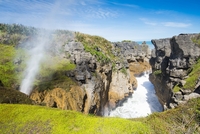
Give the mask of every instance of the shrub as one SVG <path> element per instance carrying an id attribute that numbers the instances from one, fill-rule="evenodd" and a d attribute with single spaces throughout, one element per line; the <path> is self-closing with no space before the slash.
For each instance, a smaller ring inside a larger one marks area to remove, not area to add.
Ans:
<path id="1" fill-rule="evenodd" d="M 157 70 L 152 73 L 155 75 L 161 75 L 162 71 L 161 70 Z"/>

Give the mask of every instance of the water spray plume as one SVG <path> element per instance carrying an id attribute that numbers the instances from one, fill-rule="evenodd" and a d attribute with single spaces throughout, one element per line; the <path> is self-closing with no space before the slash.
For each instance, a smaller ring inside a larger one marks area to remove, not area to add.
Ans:
<path id="1" fill-rule="evenodd" d="M 46 48 L 45 50 L 45 45 L 48 44 L 49 40 L 46 32 L 40 32 L 36 38 L 35 36 L 35 42 L 33 43 L 28 43 L 26 47 L 28 46 L 27 51 L 30 56 L 30 58 L 27 63 L 27 66 L 24 73 L 24 79 L 23 79 L 21 84 L 20 91 L 28 95 L 31 93 L 33 86 L 33 84 L 35 80 L 35 78 L 38 73 L 40 66 L 41 61 L 43 60 L 44 55 Z"/>
<path id="2" fill-rule="evenodd" d="M 30 95 L 30 94 L 32 90 L 36 75 L 37 75 L 40 67 L 40 65 L 44 56 L 45 51 L 46 53 L 45 45 L 49 43 L 50 43 L 51 38 L 48 36 L 52 35 L 50 33 L 50 31 L 43 30 L 39 30 L 38 36 L 35 37 L 35 39 L 34 43 L 27 43 L 28 47 L 29 46 L 31 47 L 26 51 L 29 53 L 30 57 L 29 61 L 27 62 L 27 66 L 25 71 L 24 74 L 24 78 L 21 83 L 20 90 L 22 92 L 28 95 Z M 40 24 L 40 26 L 50 29 L 54 26 L 57 24 L 54 21 L 56 17 L 58 11 L 62 1 L 58 0 L 56 0 L 53 7 L 46 15 L 46 16 Z M 26 45 L 25 47 L 27 47 Z"/>

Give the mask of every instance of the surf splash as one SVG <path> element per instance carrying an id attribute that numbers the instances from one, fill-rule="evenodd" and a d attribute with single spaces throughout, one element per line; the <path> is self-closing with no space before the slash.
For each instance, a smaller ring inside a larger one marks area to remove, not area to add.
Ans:
<path id="1" fill-rule="evenodd" d="M 111 111 L 109 116 L 112 117 L 131 118 L 145 117 L 154 112 L 159 112 L 163 111 L 163 107 L 162 106 L 158 100 L 157 96 L 156 96 L 153 84 L 149 81 L 149 74 L 147 73 L 140 77 L 136 77 L 138 84 L 138 86 L 136 90 L 133 94 L 132 97 L 127 100 L 128 101 L 124 103 L 123 106 L 117 107 L 115 110 Z"/>

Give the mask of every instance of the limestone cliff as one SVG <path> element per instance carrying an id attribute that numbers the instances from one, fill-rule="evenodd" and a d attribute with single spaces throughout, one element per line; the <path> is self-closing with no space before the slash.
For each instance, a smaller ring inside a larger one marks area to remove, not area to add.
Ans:
<path id="1" fill-rule="evenodd" d="M 188 76 L 189 77 L 191 77 L 190 73 L 193 68 L 194 70 L 194 66 L 197 62 L 200 56 L 200 48 L 198 44 L 194 42 L 194 39 L 198 37 L 200 35 L 196 34 L 180 34 L 180 35 L 169 38 L 164 39 L 152 40 L 152 42 L 155 47 L 156 48 L 152 51 L 152 55 L 150 61 L 151 67 L 152 65 L 153 72 L 150 76 L 150 81 L 154 84 L 156 92 L 159 98 L 161 103 L 167 107 L 165 108 L 171 108 L 176 107 L 179 103 L 183 103 L 187 100 L 188 97 L 191 98 L 191 96 L 198 96 L 198 94 L 194 95 L 195 87 L 196 86 L 190 88 L 185 85 L 190 85 Z M 192 79 L 197 82 L 198 84 L 197 79 Z"/>
<path id="2" fill-rule="evenodd" d="M 35 100 L 37 104 L 45 105 L 53 107 L 57 107 L 63 109 L 69 109 L 74 110 L 81 111 L 85 113 L 91 113 L 99 115 L 107 115 L 109 111 L 113 109 L 117 106 L 122 104 L 124 100 L 128 97 L 133 93 L 137 86 L 137 82 L 135 76 L 141 75 L 145 71 L 150 69 L 148 61 L 150 54 L 149 50 L 147 45 L 141 46 L 137 44 L 126 43 L 124 42 L 120 45 L 116 45 L 117 43 L 112 44 L 99 37 L 95 37 L 78 33 L 78 41 L 72 40 L 62 46 L 63 54 L 59 53 L 64 58 L 71 59 L 69 60 L 77 66 L 75 70 L 65 72 L 65 75 L 70 78 L 77 82 L 76 91 L 72 88 L 68 91 L 60 87 L 47 90 L 40 92 L 35 89 L 31 94 L 31 99 Z M 104 41 L 106 47 L 110 47 L 105 50 L 103 46 L 93 45 L 98 43 L 98 41 Z M 109 49 L 113 52 L 108 54 Z"/>

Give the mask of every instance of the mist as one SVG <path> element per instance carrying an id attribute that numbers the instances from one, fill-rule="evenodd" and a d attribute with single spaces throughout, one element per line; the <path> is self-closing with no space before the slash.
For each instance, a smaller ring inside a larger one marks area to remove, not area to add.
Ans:
<path id="1" fill-rule="evenodd" d="M 20 91 L 28 95 L 31 93 L 33 86 L 33 84 L 35 80 L 35 78 L 39 71 L 40 65 L 44 59 L 44 55 L 47 49 L 45 49 L 45 46 L 47 46 L 49 42 L 50 44 L 49 35 L 51 34 L 43 31 L 39 31 L 38 35 L 35 37 L 34 37 L 33 41 L 28 42 L 23 46 L 28 54 L 29 55 L 29 59 L 28 59 L 26 64 L 26 68 L 23 74 L 24 77 L 23 78 L 22 83 L 21 81 Z"/>
<path id="2" fill-rule="evenodd" d="M 50 50 L 48 49 L 53 49 L 49 46 L 52 42 L 52 36 L 51 38 L 52 33 L 52 30 L 48 30 L 40 29 L 36 32 L 38 33 L 32 37 L 31 41 L 24 43 L 26 44 L 21 44 L 22 47 L 28 54 L 29 59 L 28 59 L 26 64 L 26 68 L 23 73 L 23 78 L 20 85 L 20 91 L 28 95 L 30 95 L 31 92 L 33 88 L 35 79 L 39 72 L 41 64 L 48 61 L 48 59 L 45 59 L 44 56 L 46 52 Z M 38 25 L 40 27 L 48 29 L 54 29 L 53 25 L 55 28 L 57 23 L 55 23 L 57 13 L 61 4 L 60 5 L 60 0 L 57 0 L 49 11 L 45 16 L 41 22 L 34 25 Z"/>

